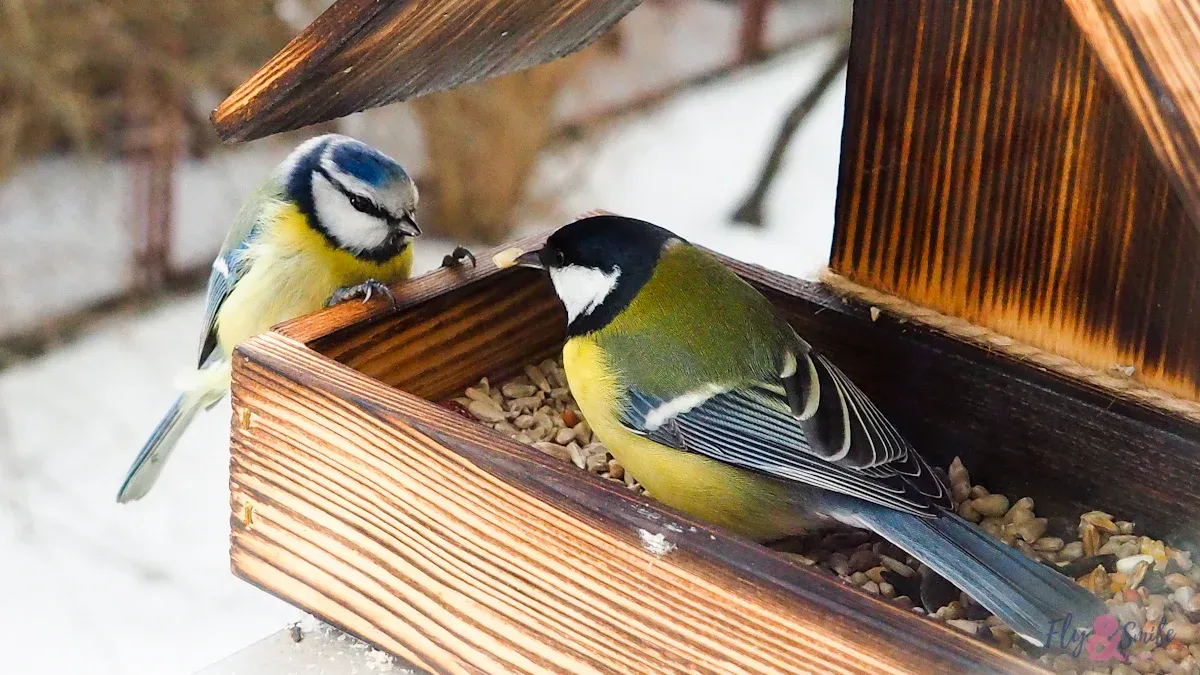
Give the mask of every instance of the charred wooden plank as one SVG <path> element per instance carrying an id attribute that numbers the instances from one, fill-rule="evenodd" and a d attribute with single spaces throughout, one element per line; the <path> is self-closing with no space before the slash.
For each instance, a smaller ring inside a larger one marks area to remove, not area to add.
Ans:
<path id="1" fill-rule="evenodd" d="M 1102 371 L 1131 366 L 1139 383 L 1190 400 L 1200 400 L 1200 236 L 1185 197 L 1146 139 L 1143 121 L 1129 110 L 1094 47 L 1063 3 L 971 0 L 961 2 L 857 0 L 851 58 L 832 267 L 852 280 L 1003 334 Z"/>
<path id="2" fill-rule="evenodd" d="M 1066 5 L 1140 125 L 1194 222 L 1200 223 L 1200 79 L 1195 64 L 1200 48 L 1200 3 L 1195 0 L 1158 0 L 1154 3 L 1132 0 L 1064 0 Z"/>
<path id="3" fill-rule="evenodd" d="M 338 0 L 297 37 L 235 91 L 212 113 L 212 122 L 223 139 L 245 141 L 304 126 L 526 68 L 571 54 L 592 42 L 638 4 L 641 0 L 524 0 L 520 2 L 497 2 L 493 0 Z"/>

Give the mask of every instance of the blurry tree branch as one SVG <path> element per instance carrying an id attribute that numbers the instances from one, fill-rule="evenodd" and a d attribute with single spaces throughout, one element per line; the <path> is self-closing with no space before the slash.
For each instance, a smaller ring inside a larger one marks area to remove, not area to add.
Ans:
<path id="1" fill-rule="evenodd" d="M 816 81 L 804 93 L 785 117 L 757 181 L 750 194 L 733 215 L 735 221 L 759 227 L 763 226 L 763 209 L 766 196 L 781 167 L 790 142 L 810 113 L 846 67 L 850 45 L 850 40 L 848 32 L 842 39 L 838 47 L 826 63 Z"/>

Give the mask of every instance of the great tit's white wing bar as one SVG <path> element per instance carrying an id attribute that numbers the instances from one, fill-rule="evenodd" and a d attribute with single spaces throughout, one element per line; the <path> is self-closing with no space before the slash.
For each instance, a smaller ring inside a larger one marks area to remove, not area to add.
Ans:
<path id="1" fill-rule="evenodd" d="M 896 465 L 882 464 L 861 469 L 830 461 L 812 447 L 805 430 L 793 414 L 787 395 L 779 385 L 764 384 L 714 394 L 706 400 L 677 413 L 661 424 L 647 424 L 647 418 L 657 421 L 659 411 L 673 408 L 672 403 L 628 388 L 622 423 L 631 430 L 669 447 L 698 453 L 729 464 L 863 499 L 883 506 L 918 515 L 931 516 L 950 505 L 947 493 L 931 469 L 911 450 Z"/>

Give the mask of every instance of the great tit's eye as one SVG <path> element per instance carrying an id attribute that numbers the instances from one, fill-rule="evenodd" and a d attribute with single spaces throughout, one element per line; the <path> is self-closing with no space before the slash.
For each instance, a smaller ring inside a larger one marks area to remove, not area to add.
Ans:
<path id="1" fill-rule="evenodd" d="M 560 250 L 555 250 L 554 255 L 556 266 L 564 266 L 566 261 L 564 253 Z"/>

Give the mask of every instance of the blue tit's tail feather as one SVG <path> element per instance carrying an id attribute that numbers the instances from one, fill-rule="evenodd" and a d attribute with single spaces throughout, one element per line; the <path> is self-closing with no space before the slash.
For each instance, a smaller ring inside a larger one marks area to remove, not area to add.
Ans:
<path id="1" fill-rule="evenodd" d="M 131 466 L 117 496 L 117 502 L 125 503 L 139 499 L 145 496 L 157 480 L 166 462 L 183 432 L 201 407 L 199 399 L 182 394 L 176 400 L 144 445 Z"/>
<path id="2" fill-rule="evenodd" d="M 229 366 L 227 361 L 218 363 L 214 360 L 191 376 L 185 384 L 185 392 L 179 396 L 155 429 L 135 459 L 117 495 L 117 502 L 124 503 L 137 500 L 145 496 L 154 485 L 174 448 L 191 421 L 200 410 L 210 408 L 223 398 L 228 389 Z"/>
<path id="3" fill-rule="evenodd" d="M 964 591 L 1022 636 L 1039 645 L 1044 645 L 1050 637 L 1061 635 L 1068 624 L 1076 629 L 1091 630 L 1094 619 L 1107 611 L 1104 603 L 1072 579 L 1002 543 L 956 515 L 948 513 L 939 518 L 925 518 L 885 509 L 872 509 L 855 515 L 863 524 L 905 550 Z"/>

